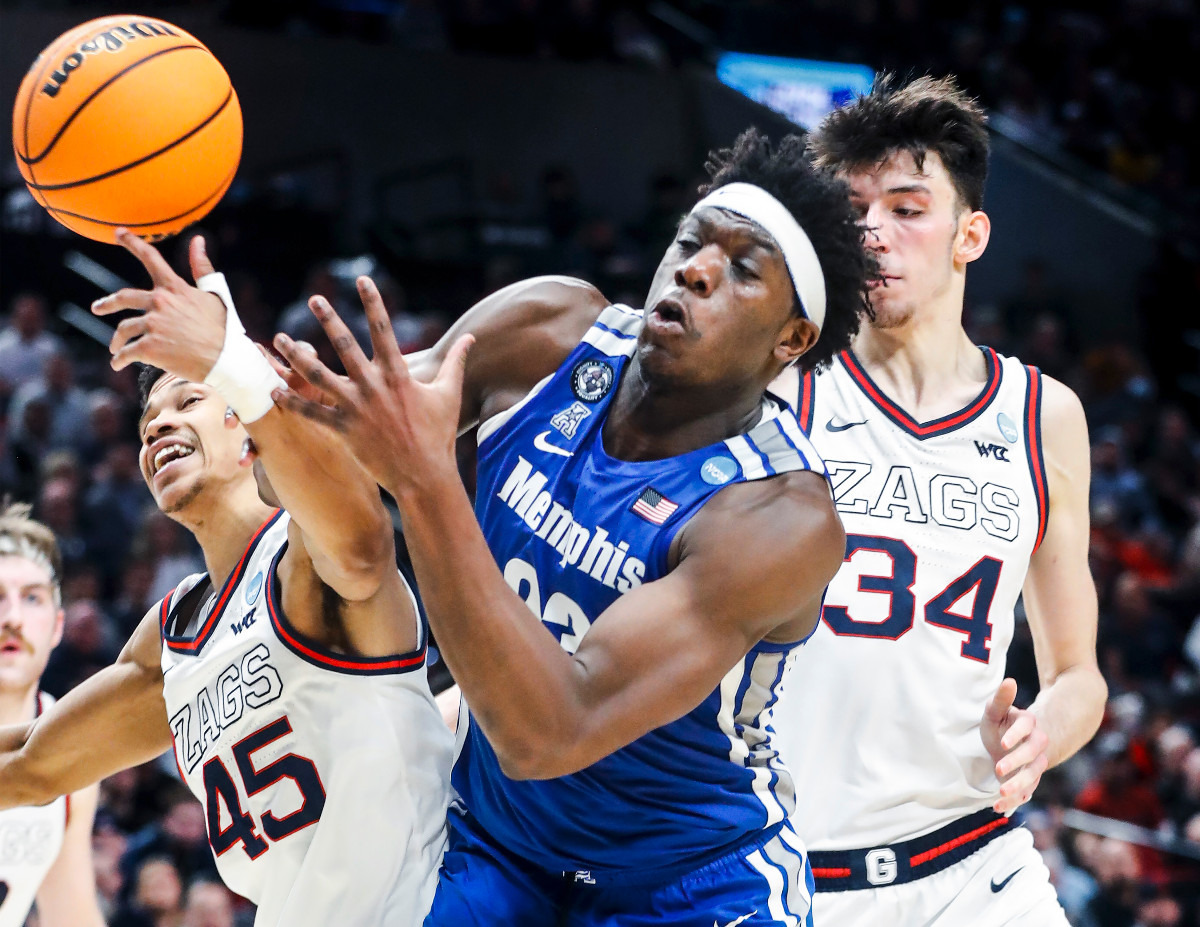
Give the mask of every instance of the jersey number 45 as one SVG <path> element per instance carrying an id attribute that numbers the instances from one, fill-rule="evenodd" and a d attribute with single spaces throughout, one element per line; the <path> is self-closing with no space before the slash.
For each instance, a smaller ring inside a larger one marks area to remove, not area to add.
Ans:
<path id="1" fill-rule="evenodd" d="M 888 594 L 890 601 L 889 616 L 878 623 L 852 618 L 847 607 L 826 604 L 821 617 L 835 634 L 895 640 L 913 627 L 917 602 L 911 588 L 915 583 L 917 556 L 905 542 L 893 538 L 863 535 L 848 535 L 844 562 L 849 563 L 858 551 L 874 551 L 888 555 L 892 565 L 891 575 L 859 574 L 859 591 Z M 963 657 L 985 663 L 989 661 L 992 626 L 988 618 L 1003 564 L 995 558 L 984 556 L 924 605 L 924 619 L 926 623 L 966 635 L 960 651 Z M 969 616 L 950 610 L 973 589 L 975 593 Z"/>
<path id="2" fill-rule="evenodd" d="M 310 759 L 289 753 L 259 769 L 255 765 L 252 754 L 292 732 L 290 722 L 283 716 L 247 736 L 232 747 L 235 766 L 249 798 L 286 778 L 291 780 L 299 790 L 302 803 L 298 809 L 281 818 L 268 811 L 263 813 L 257 826 L 253 816 L 242 807 L 237 786 L 220 756 L 207 761 L 202 769 L 209 840 L 215 855 L 220 856 L 239 842 L 250 859 L 257 859 L 270 847 L 266 839 L 278 841 L 318 821 L 324 808 L 326 794 L 318 772 Z M 221 805 L 228 811 L 229 823 L 222 827 Z"/>

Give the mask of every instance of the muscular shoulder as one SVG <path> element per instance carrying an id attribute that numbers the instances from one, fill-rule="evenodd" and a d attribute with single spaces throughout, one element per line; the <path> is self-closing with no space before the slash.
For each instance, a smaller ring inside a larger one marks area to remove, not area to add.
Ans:
<path id="1" fill-rule="evenodd" d="M 1046 464 L 1052 481 L 1052 492 L 1056 476 L 1061 480 L 1083 480 L 1085 489 L 1090 470 L 1090 457 L 1088 432 L 1085 414 L 1079 398 L 1069 387 L 1050 377 L 1042 376 L 1043 391 L 1041 417 L 1041 433 Z"/>
<path id="2" fill-rule="evenodd" d="M 469 312 L 450 334 L 449 339 L 467 331 L 475 334 L 477 340 L 468 359 L 464 390 L 464 402 L 475 402 L 475 411 L 483 418 L 489 417 L 518 400 L 538 382 L 554 371 L 574 348 L 609 302 L 594 286 L 575 278 L 553 276 L 533 278 L 513 284 L 488 297 Z"/>
<path id="3" fill-rule="evenodd" d="M 828 580 L 836 571 L 844 556 L 845 538 L 843 527 L 834 507 L 826 479 L 812 471 L 796 471 L 765 479 L 735 484 L 715 494 L 681 533 L 679 558 L 709 550 L 726 555 L 732 550 L 737 551 L 739 560 L 754 558 L 769 569 L 787 565 L 794 567 L 800 557 Z"/>

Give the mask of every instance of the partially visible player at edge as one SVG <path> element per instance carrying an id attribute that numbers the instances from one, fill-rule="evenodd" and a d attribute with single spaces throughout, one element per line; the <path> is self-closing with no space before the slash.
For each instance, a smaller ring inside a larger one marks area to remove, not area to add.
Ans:
<path id="1" fill-rule="evenodd" d="M 819 165 L 850 182 L 852 200 L 884 278 L 870 296 L 875 318 L 826 372 L 779 383 L 829 466 L 836 503 L 848 534 L 845 563 L 829 587 L 819 627 L 777 707 L 776 724 L 797 784 L 796 826 L 812 850 L 818 922 L 840 925 L 1066 925 L 1029 832 L 1007 816 L 1031 797 L 1044 771 L 1073 755 L 1097 730 L 1107 693 L 1095 656 L 1097 601 L 1087 562 L 1089 447 L 1083 408 L 1070 389 L 1013 359 L 973 344 L 962 327 L 965 270 L 987 247 L 991 223 L 981 208 L 989 153 L 983 113 L 951 80 L 919 79 L 903 87 L 885 76 L 868 95 L 829 115 L 811 140 Z M 1042 685 L 1028 710 L 1015 708 L 1016 683 L 1004 678 L 1006 653 L 1014 632 L 1014 605 L 1022 590 Z"/>
<path id="2" fill-rule="evenodd" d="M 780 678 L 817 620 L 821 595 L 845 548 L 823 467 L 788 408 L 764 395 L 767 384 L 793 361 L 810 367 L 846 346 L 865 306 L 870 264 L 842 183 L 813 170 L 797 137 L 775 148 L 753 131 L 711 161 L 713 187 L 683 220 L 652 281 L 644 313 L 614 304 L 581 280 L 543 279 L 516 284 L 474 306 L 431 353 L 407 361 L 400 354 L 385 311 L 375 299 L 366 302 L 376 356 L 368 361 L 340 320 L 322 305 L 317 313 L 349 373 L 337 378 L 314 357 L 275 340 L 297 372 L 329 394 L 333 408 L 284 392 L 278 400 L 339 428 L 361 462 L 397 500 L 429 618 L 471 714 L 460 726 L 450 841 L 428 925 L 660 925 L 693 927 L 809 924 L 811 878 L 801 842 L 785 819 L 793 801 L 790 776 L 778 762 L 769 725 Z M 455 434 L 478 422 L 480 427 L 476 508 L 472 508 L 455 467 Z"/>
<path id="3" fill-rule="evenodd" d="M 91 835 L 97 800 L 97 786 L 90 785 L 41 806 L 9 808 L 0 812 L 0 927 L 21 927 L 36 897 L 40 927 L 102 927 L 104 922 L 97 903 L 91 852 Z M 13 503 L 0 510 L 0 725 L 27 724 L 54 704 L 54 699 L 38 687 L 51 652 L 62 637 L 64 616 L 61 604 L 61 555 L 52 530 L 29 517 L 29 506 Z"/>
<path id="4" fill-rule="evenodd" d="M 392 527 L 376 486 L 347 452 L 336 435 L 272 405 L 270 390 L 286 382 L 244 334 L 221 276 L 213 273 L 199 237 L 190 244 L 193 275 L 208 292 L 184 284 L 154 248 L 124 231 L 118 238 L 149 270 L 154 290 L 124 290 L 96 303 L 94 311 L 142 310 L 119 325 L 111 346 L 115 369 L 137 361 L 155 365 L 142 371 L 141 470 L 159 508 L 195 534 L 208 571 L 188 578 L 142 620 L 116 663 L 71 691 L 35 724 L 0 732 L 0 803 L 6 806 L 44 803 L 172 748 L 184 780 L 205 805 L 209 840 L 224 882 L 257 905 L 257 927 L 328 927 L 333 924 L 414 927 L 430 904 L 444 844 L 450 741 L 425 679 L 425 633 L 411 592 L 395 567 Z"/>

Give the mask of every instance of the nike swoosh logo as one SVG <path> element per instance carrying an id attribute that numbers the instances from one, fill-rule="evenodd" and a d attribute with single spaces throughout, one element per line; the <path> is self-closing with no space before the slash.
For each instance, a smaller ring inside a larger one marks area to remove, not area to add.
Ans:
<path id="1" fill-rule="evenodd" d="M 835 424 L 832 418 L 824 425 L 827 431 L 836 433 L 844 431 L 856 426 L 866 424 L 866 420 L 862 421 L 839 424 Z"/>
<path id="2" fill-rule="evenodd" d="M 1020 867 L 1008 876 L 998 883 L 994 880 L 991 881 L 990 886 L 992 892 L 997 893 L 1003 890 L 1006 886 L 1024 867 Z"/>
<path id="3" fill-rule="evenodd" d="M 736 927 L 757 913 L 757 908 L 756 910 L 742 916 L 728 923 L 723 927 Z M 721 927 L 714 918 L 714 923 L 713 927 Z"/>
<path id="4" fill-rule="evenodd" d="M 534 439 L 534 445 L 538 450 L 557 455 L 567 457 L 573 456 L 573 452 L 562 449 L 551 444 L 546 441 L 547 436 L 552 432 L 548 430 L 537 435 Z"/>

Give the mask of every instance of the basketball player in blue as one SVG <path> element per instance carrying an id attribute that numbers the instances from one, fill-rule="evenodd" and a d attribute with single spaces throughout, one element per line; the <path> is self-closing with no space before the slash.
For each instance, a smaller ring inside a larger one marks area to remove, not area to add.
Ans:
<path id="1" fill-rule="evenodd" d="M 375 348 L 368 361 L 342 322 L 323 304 L 315 310 L 348 372 L 341 378 L 281 337 L 275 344 L 331 405 L 280 392 L 276 400 L 340 430 L 362 464 L 397 499 L 429 617 L 470 712 L 460 723 L 449 846 L 428 925 L 669 925 L 808 925 L 812 880 L 801 841 L 786 819 L 795 801 L 789 772 L 778 761 L 769 720 L 786 669 L 816 622 L 823 589 L 840 562 L 845 541 L 821 463 L 789 410 L 765 395 L 765 387 L 789 363 L 810 367 L 846 346 L 864 311 L 871 265 L 841 182 L 814 172 L 797 137 L 775 148 L 753 131 L 711 160 L 712 187 L 681 224 L 653 279 L 644 312 L 613 304 L 577 279 L 540 279 L 514 285 L 475 305 L 430 354 L 406 360 L 397 348 L 385 310 L 369 280 L 360 281 Z M 478 486 L 474 512 L 455 468 L 454 439 L 475 423 L 479 425 Z"/>
<path id="2" fill-rule="evenodd" d="M 982 208 L 989 142 L 982 110 L 949 79 L 911 81 L 881 80 L 871 92 L 829 116 L 811 140 L 821 166 L 845 178 L 883 276 L 872 292 L 873 318 L 828 369 L 782 387 L 828 464 L 836 503 L 849 535 L 844 564 L 827 591 L 821 622 L 809 645 L 807 672 L 795 674 L 775 716 L 785 760 L 796 757 L 797 808 L 794 820 L 812 850 L 818 921 L 853 927 L 1066 926 L 1044 863 L 1012 812 L 1031 797 L 1044 771 L 1074 754 L 1096 732 L 1107 692 L 1096 662 L 1097 603 L 1089 568 L 1089 448 L 1083 407 L 1069 388 L 1012 358 L 973 343 L 962 326 L 966 271 L 987 249 L 991 223 Z M 1014 605 L 1023 593 L 1041 689 L 1029 708 L 1015 707 L 1016 683 L 1005 677 L 1006 652 L 1015 630 Z M 799 762 L 816 751 L 822 763 Z"/>

